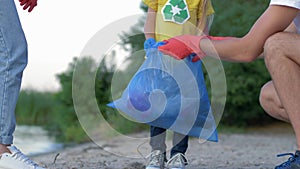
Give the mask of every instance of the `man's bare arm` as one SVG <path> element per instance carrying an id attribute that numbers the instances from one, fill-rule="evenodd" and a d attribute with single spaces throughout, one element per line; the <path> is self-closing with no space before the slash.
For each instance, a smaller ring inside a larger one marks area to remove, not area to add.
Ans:
<path id="1" fill-rule="evenodd" d="M 215 52 L 215 49 L 221 59 L 230 61 L 243 62 L 247 62 L 251 61 L 255 59 L 263 52 L 263 48 L 265 43 L 268 38 L 276 33 L 284 31 L 290 24 L 296 16 L 299 11 L 298 9 L 282 6 L 273 5 L 268 7 L 268 8 L 260 18 L 256 22 L 247 35 L 241 38 L 235 38 L 227 40 L 219 41 L 212 41 L 213 46 L 206 38 L 200 41 L 201 48 L 206 54 L 206 55 L 218 57 Z"/>

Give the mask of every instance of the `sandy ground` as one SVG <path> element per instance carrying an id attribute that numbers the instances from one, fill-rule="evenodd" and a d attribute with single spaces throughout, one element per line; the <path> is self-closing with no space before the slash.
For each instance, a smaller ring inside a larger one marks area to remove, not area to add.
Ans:
<path id="1" fill-rule="evenodd" d="M 202 143 L 197 139 L 190 139 L 189 148 L 186 155 L 189 161 L 189 165 L 186 169 L 269 169 L 273 168 L 278 164 L 286 160 L 288 157 L 276 158 L 277 153 L 295 152 L 296 144 L 293 132 L 290 126 L 286 124 L 278 124 L 262 128 L 253 128 L 241 133 L 219 133 L 219 143 L 209 142 Z M 145 164 L 144 157 L 150 152 L 150 148 L 148 144 L 148 133 L 140 133 L 126 137 L 119 136 L 106 140 L 101 140 L 74 146 L 66 148 L 58 152 L 32 157 L 36 162 L 50 169 L 143 169 Z M 168 139 L 167 145 L 171 146 L 171 139 Z M 141 154 L 137 153 L 139 149 Z"/>

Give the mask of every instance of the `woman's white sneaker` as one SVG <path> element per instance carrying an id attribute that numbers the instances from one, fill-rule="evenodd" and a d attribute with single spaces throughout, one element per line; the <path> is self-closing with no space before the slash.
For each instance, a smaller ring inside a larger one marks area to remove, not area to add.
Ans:
<path id="1" fill-rule="evenodd" d="M 0 162 L 0 168 L 3 169 L 46 169 L 44 168 L 39 166 L 25 155 L 18 149 L 14 146 L 8 146 L 7 148 L 9 149 L 11 153 L 4 153 L 1 155 Z"/>

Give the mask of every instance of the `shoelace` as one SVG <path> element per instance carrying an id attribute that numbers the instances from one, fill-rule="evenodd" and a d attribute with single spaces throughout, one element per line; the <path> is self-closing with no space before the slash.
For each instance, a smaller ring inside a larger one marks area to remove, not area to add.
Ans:
<path id="1" fill-rule="evenodd" d="M 152 152 L 151 154 L 146 157 L 147 158 L 151 158 L 150 163 L 151 164 L 159 164 L 159 159 L 160 155 L 154 154 L 156 152 Z"/>
<path id="2" fill-rule="evenodd" d="M 180 167 L 184 166 L 188 164 L 188 161 L 184 161 L 187 160 L 184 156 L 183 154 L 179 154 L 174 156 L 168 161 L 167 166 L 173 165 L 172 166 Z"/>
<path id="3" fill-rule="evenodd" d="M 155 165 L 160 163 L 160 156 L 162 155 L 154 155 L 155 151 L 151 152 L 149 155 L 145 156 L 144 156 L 140 150 L 140 149 L 144 144 L 148 142 L 148 140 L 145 140 L 144 142 L 138 145 L 137 150 L 137 151 L 140 155 L 145 161 L 145 162 L 149 163 L 147 162 L 152 163 L 148 165 L 153 165 L 153 164 Z M 150 158 L 152 158 L 151 160 L 147 160 Z"/>
<path id="4" fill-rule="evenodd" d="M 19 150 L 20 149 L 15 148 L 16 152 L 13 153 L 12 156 L 14 158 L 17 160 L 21 161 L 29 165 L 33 166 L 37 166 L 37 164 L 31 160 Z"/>
<path id="5" fill-rule="evenodd" d="M 290 156 L 292 156 L 288 159 L 289 160 L 276 167 L 276 169 L 279 169 L 283 167 L 290 167 L 292 162 L 294 162 L 296 157 L 293 153 L 286 153 L 282 154 L 278 154 L 277 157 Z"/>

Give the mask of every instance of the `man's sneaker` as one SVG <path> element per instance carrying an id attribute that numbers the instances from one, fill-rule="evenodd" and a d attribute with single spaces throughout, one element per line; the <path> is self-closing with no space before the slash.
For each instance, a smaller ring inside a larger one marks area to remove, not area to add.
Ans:
<path id="1" fill-rule="evenodd" d="M 279 157 L 289 155 L 291 156 L 287 161 L 275 167 L 275 169 L 300 169 L 300 152 L 298 149 L 295 153 L 295 154 L 290 153 L 282 154 L 277 155 L 277 157 Z"/>
<path id="2" fill-rule="evenodd" d="M 172 157 L 167 163 L 166 168 L 169 169 L 185 169 L 185 167 L 188 163 L 186 158 L 182 153 L 178 153 Z"/>
<path id="3" fill-rule="evenodd" d="M 150 154 L 145 158 L 147 158 L 147 162 L 146 169 L 164 169 L 165 158 L 166 158 L 164 153 L 163 153 L 159 150 L 155 150 L 150 153 L 152 154 Z"/>
<path id="4" fill-rule="evenodd" d="M 11 153 L 4 153 L 1 155 L 0 162 L 0 168 L 3 169 L 46 169 L 44 168 L 39 166 L 31 160 L 26 156 L 19 150 L 14 146 L 8 146 L 10 147 L 6 147 L 10 150 Z"/>

